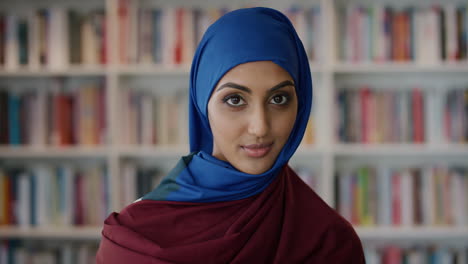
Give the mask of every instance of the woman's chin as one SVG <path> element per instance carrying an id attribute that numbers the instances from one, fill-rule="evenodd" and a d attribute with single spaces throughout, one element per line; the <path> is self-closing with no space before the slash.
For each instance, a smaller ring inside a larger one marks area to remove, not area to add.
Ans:
<path id="1" fill-rule="evenodd" d="M 256 175 L 261 174 L 267 171 L 272 167 L 273 163 L 269 161 L 265 161 L 257 160 L 256 161 L 240 162 L 242 164 L 232 164 L 235 168 L 242 172 Z"/>

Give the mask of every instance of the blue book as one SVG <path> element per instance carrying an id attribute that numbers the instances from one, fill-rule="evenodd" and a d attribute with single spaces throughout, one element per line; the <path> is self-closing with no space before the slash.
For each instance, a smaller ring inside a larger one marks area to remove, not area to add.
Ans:
<path id="1" fill-rule="evenodd" d="M 20 125 L 20 96 L 19 96 L 12 93 L 10 95 L 9 93 L 8 104 L 8 110 L 9 118 L 8 116 L 9 125 L 8 123 L 9 129 L 9 143 L 12 145 L 18 145 L 21 143 L 20 140 L 20 130 L 21 132 Z"/>
<path id="2" fill-rule="evenodd" d="M 37 176 L 33 171 L 30 175 L 30 183 L 31 181 L 30 188 L 30 205 L 31 211 L 30 218 L 31 216 L 30 223 L 32 227 L 37 226 L 37 206 L 35 200 L 36 200 L 37 192 L 37 182 L 36 178 Z"/>
<path id="3" fill-rule="evenodd" d="M 153 23 L 153 35 L 152 33 L 153 39 L 153 62 L 156 63 L 162 63 L 162 36 L 161 38 L 162 32 L 162 10 L 160 9 L 156 9 L 152 11 Z"/>

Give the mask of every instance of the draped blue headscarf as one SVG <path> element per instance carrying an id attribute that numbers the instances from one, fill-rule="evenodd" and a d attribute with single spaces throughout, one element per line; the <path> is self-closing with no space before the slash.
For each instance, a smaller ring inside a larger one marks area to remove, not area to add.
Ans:
<path id="1" fill-rule="evenodd" d="M 257 194 L 263 190 L 270 184 L 293 155 L 301 141 L 309 118 L 312 101 L 312 86 L 311 75 L 307 56 L 301 41 L 288 18 L 278 11 L 270 8 L 257 7 L 236 10 L 226 14 L 209 27 L 203 37 L 196 51 L 192 64 L 190 76 L 189 117 L 190 148 L 191 154 L 182 158 L 156 189 L 145 195 L 142 199 L 166 201 L 205 202 L 227 201 L 241 199 Z M 279 65 L 289 73 L 294 80 L 298 103 L 298 110 L 294 128 L 272 167 L 264 173 L 255 175 L 245 173 L 238 170 L 227 162 L 219 160 L 211 155 L 213 148 L 213 138 L 207 115 L 207 107 L 212 91 L 224 74 L 237 65 L 254 61 L 271 61 Z"/>

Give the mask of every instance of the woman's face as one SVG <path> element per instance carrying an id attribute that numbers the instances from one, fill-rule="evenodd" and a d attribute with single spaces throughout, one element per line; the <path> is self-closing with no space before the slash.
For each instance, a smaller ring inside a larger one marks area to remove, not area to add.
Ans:
<path id="1" fill-rule="evenodd" d="M 208 117 L 214 139 L 213 156 L 221 160 L 227 161 L 240 171 L 251 174 L 260 174 L 271 168 L 283 146 L 287 141 L 296 119 L 297 111 L 297 99 L 293 79 L 285 69 L 270 61 L 258 61 L 238 65 L 226 73 L 215 88 L 208 103 Z"/>

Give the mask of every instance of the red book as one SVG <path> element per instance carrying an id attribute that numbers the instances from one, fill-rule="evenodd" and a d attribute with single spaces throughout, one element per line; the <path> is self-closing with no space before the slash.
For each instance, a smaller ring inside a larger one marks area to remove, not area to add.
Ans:
<path id="1" fill-rule="evenodd" d="M 101 43 L 100 52 L 100 60 L 101 64 L 106 64 L 107 62 L 107 24 L 107 20 L 105 15 L 103 15 L 102 28 L 102 34 L 101 39 L 102 39 Z"/>
<path id="2" fill-rule="evenodd" d="M 396 226 L 402 225 L 401 224 L 402 220 L 401 213 L 401 175 L 396 170 L 392 175 L 392 180 L 391 178 L 392 186 L 392 224 Z"/>
<path id="3" fill-rule="evenodd" d="M 176 31 L 175 52 L 175 60 L 174 60 L 177 65 L 182 63 L 183 40 L 183 21 L 184 9 L 182 8 L 177 8 L 176 13 Z"/>
<path id="4" fill-rule="evenodd" d="M 370 134 L 369 131 L 369 121 L 370 123 L 369 116 L 369 105 L 370 89 L 367 87 L 363 87 L 360 91 L 361 112 L 361 142 L 364 143 L 368 143 Z"/>
<path id="5" fill-rule="evenodd" d="M 119 41 L 119 47 L 120 63 L 123 64 L 127 63 L 127 57 L 128 51 L 127 53 L 128 45 L 127 47 L 128 31 L 128 4 L 129 4 L 128 0 L 120 0 L 118 6 L 118 15 L 120 28 Z"/>
<path id="6" fill-rule="evenodd" d="M 70 101 L 68 96 L 64 94 L 59 94 L 55 96 L 54 102 L 56 106 L 55 117 L 54 119 L 55 121 L 54 129 L 57 137 L 57 145 L 63 146 L 71 144 L 72 137 L 71 132 L 72 127 L 71 126 L 71 106 Z"/>
<path id="7" fill-rule="evenodd" d="M 100 142 L 100 92 L 101 88 L 97 85 L 95 85 L 92 90 L 91 95 L 92 93 L 92 103 L 91 107 L 92 107 L 93 116 L 89 118 L 91 118 L 91 122 L 93 123 L 92 128 L 93 132 L 92 133 L 92 145 L 98 145 Z"/>
<path id="8" fill-rule="evenodd" d="M 72 96 L 68 95 L 64 96 L 64 103 L 63 101 L 64 112 L 63 116 L 66 120 L 63 120 L 63 142 L 61 142 L 65 145 L 71 145 L 73 142 L 73 100 Z"/>
<path id="9" fill-rule="evenodd" d="M 399 248 L 395 246 L 391 246 L 385 249 L 383 260 L 383 264 L 400 264 L 402 261 L 402 250 Z"/>
<path id="10" fill-rule="evenodd" d="M 424 141 L 424 107 L 423 96 L 421 90 L 417 88 L 415 88 L 414 90 L 413 88 L 412 103 L 413 108 L 412 110 L 414 127 L 413 128 L 413 139 L 414 143 L 423 143 Z"/>
<path id="11" fill-rule="evenodd" d="M 13 182 L 12 175 L 8 175 L 6 178 L 6 195 L 5 193 L 7 208 L 6 217 L 7 221 L 6 223 L 7 225 L 11 225 L 15 224 L 15 202 L 16 204 L 15 197 L 15 191 Z"/>
<path id="12" fill-rule="evenodd" d="M 76 117 L 77 119 L 76 110 L 76 100 L 77 98 L 74 92 L 73 94 L 69 94 L 68 98 L 69 110 L 69 116 L 70 134 L 69 136 L 70 144 L 73 145 L 77 144 L 77 136 Z"/>
<path id="13" fill-rule="evenodd" d="M 74 201 L 75 199 L 74 214 L 74 224 L 77 225 L 84 225 L 84 190 L 83 186 L 84 182 L 84 176 L 81 172 L 77 172 L 77 174 L 75 178 L 75 194 Z"/>
<path id="14" fill-rule="evenodd" d="M 409 40 L 409 20 L 405 12 L 396 12 L 393 17 L 392 30 L 392 49 L 393 59 L 396 61 L 404 61 L 408 59 L 407 53 L 409 53 L 409 50 L 406 45 Z"/>
<path id="15" fill-rule="evenodd" d="M 402 13 L 402 31 L 403 29 L 402 35 L 403 33 L 402 40 L 402 46 L 404 47 L 403 52 L 403 60 L 407 61 L 411 59 L 411 36 L 410 29 L 411 25 L 410 23 L 411 19 L 410 18 L 411 14 L 410 11 L 406 11 Z"/>
<path id="16" fill-rule="evenodd" d="M 105 144 L 105 138 L 107 133 L 106 128 L 106 93 L 105 95 L 106 90 L 104 87 L 100 87 L 98 91 L 98 131 L 97 136 L 98 134 L 98 139 L 97 143 L 100 144 Z"/>

